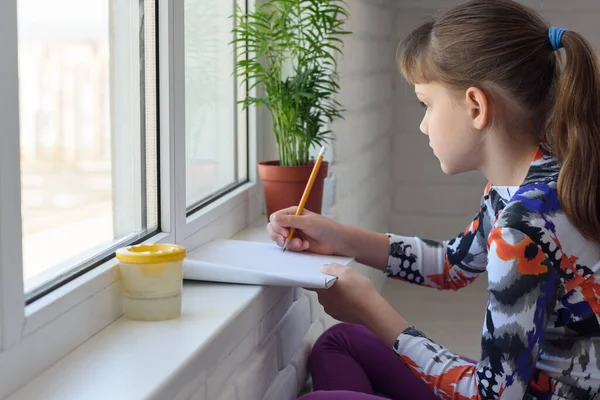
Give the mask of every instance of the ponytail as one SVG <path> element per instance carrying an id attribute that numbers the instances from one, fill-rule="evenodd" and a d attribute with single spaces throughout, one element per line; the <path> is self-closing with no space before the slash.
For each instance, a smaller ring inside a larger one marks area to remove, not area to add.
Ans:
<path id="1" fill-rule="evenodd" d="M 570 221 L 584 237 L 600 245 L 600 65 L 597 55 L 589 43 L 577 32 L 565 31 L 561 42 L 566 54 L 565 65 L 556 87 L 556 99 L 553 113 L 550 116 L 547 132 L 548 143 L 554 155 L 561 164 L 561 170 L 558 181 L 558 194 L 562 207 Z"/>

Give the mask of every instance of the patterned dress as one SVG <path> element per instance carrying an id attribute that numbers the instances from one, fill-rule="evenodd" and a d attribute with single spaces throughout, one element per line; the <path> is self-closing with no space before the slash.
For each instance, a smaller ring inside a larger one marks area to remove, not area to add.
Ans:
<path id="1" fill-rule="evenodd" d="M 523 184 L 517 188 L 486 185 L 479 212 L 465 231 L 450 241 L 440 242 L 410 237 L 390 235 L 390 254 L 387 276 L 443 290 L 457 290 L 469 284 L 487 270 L 488 280 L 488 301 L 485 314 L 481 344 L 481 359 L 476 365 L 467 362 L 411 327 L 400 334 L 394 346 L 397 357 L 444 399 L 600 399 L 600 355 L 600 247 L 582 237 L 569 221 L 561 208 L 556 191 L 559 165 L 541 145 L 536 154 Z"/>

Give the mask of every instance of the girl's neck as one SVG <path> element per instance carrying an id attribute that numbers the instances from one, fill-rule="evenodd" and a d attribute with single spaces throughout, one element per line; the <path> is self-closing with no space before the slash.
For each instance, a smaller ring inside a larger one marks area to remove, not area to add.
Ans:
<path id="1" fill-rule="evenodd" d="M 493 134 L 486 141 L 483 151 L 485 156 L 484 161 L 479 169 L 491 184 L 497 186 L 520 186 L 526 178 L 529 169 L 534 156 L 539 146 L 539 142 L 534 135 L 523 132 L 515 136 L 515 133 L 509 134 Z M 525 138 L 532 138 L 528 140 Z"/>

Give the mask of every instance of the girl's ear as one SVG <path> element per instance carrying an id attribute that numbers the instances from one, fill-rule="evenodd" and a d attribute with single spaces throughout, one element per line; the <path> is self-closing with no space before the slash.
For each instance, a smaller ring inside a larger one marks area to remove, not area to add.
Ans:
<path id="1" fill-rule="evenodd" d="M 482 90 L 476 87 L 469 87 L 465 93 L 465 98 L 467 106 L 467 112 L 472 121 L 472 127 L 478 130 L 483 130 L 488 126 L 491 116 L 490 99 Z"/>

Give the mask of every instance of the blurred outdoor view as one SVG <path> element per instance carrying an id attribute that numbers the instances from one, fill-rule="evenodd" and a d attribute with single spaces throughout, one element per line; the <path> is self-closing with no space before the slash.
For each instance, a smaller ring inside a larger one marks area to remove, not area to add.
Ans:
<path id="1" fill-rule="evenodd" d="M 20 129 L 21 151 L 24 277 L 26 281 L 43 271 L 69 260 L 95 248 L 109 245 L 113 238 L 109 66 L 109 0 L 18 0 L 19 46 Z"/>
<path id="2" fill-rule="evenodd" d="M 56 275 L 113 245 L 115 239 L 138 233 L 146 229 L 143 221 L 152 226 L 156 208 L 147 204 L 146 216 L 140 216 L 145 194 L 148 202 L 156 201 L 155 175 L 142 180 L 140 174 L 155 172 L 153 157 L 146 151 L 146 165 L 141 158 L 143 141 L 156 140 L 152 133 L 142 139 L 140 107 L 151 113 L 154 107 L 147 96 L 144 106 L 136 89 L 141 71 L 137 55 L 140 30 L 136 0 L 18 0 L 20 119 L 24 276 L 26 290 L 52 275 Z M 213 194 L 247 178 L 245 119 L 238 119 L 244 130 L 238 136 L 236 94 L 236 83 L 233 77 L 232 17 L 234 3 L 217 0 L 185 0 L 185 42 L 186 206 L 191 208 Z"/>
<path id="3" fill-rule="evenodd" d="M 234 21 L 231 17 L 234 9 L 232 1 L 214 0 L 184 0 L 185 14 L 185 122 L 186 148 L 186 207 L 192 208 L 214 193 L 246 179 L 246 139 L 245 132 L 239 132 L 236 123 L 236 83 L 233 76 L 234 66 L 234 53 L 232 44 Z M 241 168 L 236 170 L 236 160 Z"/>

